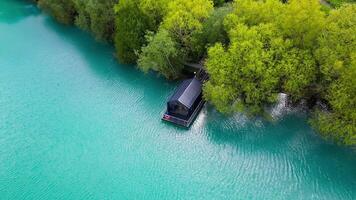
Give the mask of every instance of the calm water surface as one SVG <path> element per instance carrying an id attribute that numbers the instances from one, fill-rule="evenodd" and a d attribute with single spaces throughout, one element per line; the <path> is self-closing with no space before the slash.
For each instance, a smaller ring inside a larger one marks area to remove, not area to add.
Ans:
<path id="1" fill-rule="evenodd" d="M 113 49 L 107 45 L 95 42 L 89 35 L 74 28 L 59 25 L 30 4 L 14 0 L 0 0 L 0 199 L 188 199 L 332 199 L 356 199 L 356 150 L 339 147 L 321 140 L 308 125 L 304 114 L 292 113 L 285 115 L 275 123 L 269 123 L 259 120 L 249 120 L 240 115 L 227 118 L 220 115 L 209 106 L 205 108 L 189 131 L 161 122 L 160 118 L 167 99 L 176 85 L 153 75 L 144 75 L 132 66 L 119 65 L 112 56 Z"/>

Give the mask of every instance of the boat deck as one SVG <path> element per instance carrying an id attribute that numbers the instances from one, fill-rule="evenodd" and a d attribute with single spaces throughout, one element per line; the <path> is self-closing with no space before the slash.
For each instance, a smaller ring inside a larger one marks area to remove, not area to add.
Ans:
<path id="1" fill-rule="evenodd" d="M 177 117 L 171 115 L 166 111 L 162 118 L 162 120 L 179 125 L 183 127 L 189 128 L 192 124 L 194 120 L 197 116 L 203 107 L 205 103 L 205 101 L 203 100 L 201 100 L 198 105 L 195 109 L 194 111 L 187 120 Z"/>

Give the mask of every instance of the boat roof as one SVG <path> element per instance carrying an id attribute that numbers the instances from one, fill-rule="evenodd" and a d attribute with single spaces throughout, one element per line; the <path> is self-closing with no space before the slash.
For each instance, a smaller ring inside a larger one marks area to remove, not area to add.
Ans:
<path id="1" fill-rule="evenodd" d="M 194 103 L 198 97 L 201 93 L 202 89 L 202 85 L 200 81 L 195 78 L 192 79 L 184 80 L 179 86 L 175 92 L 172 96 L 169 101 L 177 101 L 181 103 L 188 108 L 191 108 Z"/>

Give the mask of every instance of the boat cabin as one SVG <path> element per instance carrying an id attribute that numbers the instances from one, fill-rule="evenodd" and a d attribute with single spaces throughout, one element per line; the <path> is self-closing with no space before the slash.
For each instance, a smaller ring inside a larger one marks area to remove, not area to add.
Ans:
<path id="1" fill-rule="evenodd" d="M 182 82 L 175 92 L 171 97 L 167 103 L 167 111 L 170 115 L 181 118 L 187 120 L 190 116 L 195 110 L 199 103 L 202 99 L 202 85 L 200 81 L 195 78 L 191 79 L 189 79 Z"/>
<path id="2" fill-rule="evenodd" d="M 186 127 L 190 126 L 202 108 L 205 102 L 202 97 L 202 82 L 195 77 L 194 78 L 183 81 L 178 87 L 167 103 L 167 110 L 163 116 L 162 120 Z"/>

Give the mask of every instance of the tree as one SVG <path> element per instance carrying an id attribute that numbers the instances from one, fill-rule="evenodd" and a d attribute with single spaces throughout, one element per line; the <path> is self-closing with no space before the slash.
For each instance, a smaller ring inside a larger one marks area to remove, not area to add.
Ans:
<path id="1" fill-rule="evenodd" d="M 219 110 L 224 112 L 244 109 L 254 113 L 263 111 L 264 105 L 274 102 L 277 93 L 282 92 L 289 94 L 295 101 L 311 96 L 310 91 L 313 84 L 316 80 L 317 67 L 312 50 L 307 48 L 303 49 L 289 34 L 289 27 L 284 26 L 285 20 L 290 20 L 282 16 L 292 12 L 286 10 L 295 9 L 293 4 L 287 5 L 275 0 L 260 1 L 244 0 L 246 1 L 238 0 L 234 3 L 235 10 L 225 18 L 225 26 L 229 34 L 230 45 L 225 49 L 223 45 L 219 44 L 209 50 L 206 66 L 211 80 L 205 85 L 205 97 L 213 103 Z M 304 17 L 304 11 L 301 11 L 300 15 Z M 307 15 L 314 15 L 309 10 Z M 301 18 L 298 14 L 294 17 Z M 305 32 L 313 32 L 310 29 Z M 215 90 L 227 90 L 225 91 L 213 91 Z M 297 23 L 302 23 L 302 21 L 297 21 Z"/>
<path id="2" fill-rule="evenodd" d="M 171 38 L 168 32 L 164 29 L 160 29 L 157 34 L 150 33 L 145 37 L 147 37 L 148 45 L 143 47 L 139 58 L 138 63 L 139 68 L 145 72 L 148 72 L 149 70 L 153 70 L 158 72 L 167 78 L 172 79 L 177 78 L 180 74 L 182 67 L 181 63 L 179 61 L 180 56 L 178 51 L 176 42 Z"/>
<path id="3" fill-rule="evenodd" d="M 87 2 L 89 1 L 81 0 L 72 0 L 74 3 L 77 14 L 77 15 L 75 18 L 75 25 L 82 29 L 82 30 L 91 31 L 90 28 L 91 21 L 90 16 L 90 15 L 87 10 Z"/>
<path id="4" fill-rule="evenodd" d="M 286 37 L 292 40 L 294 44 L 300 48 L 308 49 L 312 49 L 317 46 L 317 39 L 321 31 L 325 24 L 325 13 L 321 9 L 321 5 L 318 1 L 314 0 L 290 0 L 285 6 L 284 12 L 282 13 L 281 18 L 277 22 L 279 25 L 281 30 Z"/>
<path id="5" fill-rule="evenodd" d="M 164 12 L 165 12 L 162 6 L 166 0 L 160 0 L 161 3 L 156 2 L 154 5 L 149 2 L 155 2 L 152 0 L 120 0 L 118 4 L 115 6 L 116 18 L 116 24 L 115 45 L 117 50 L 117 54 L 120 60 L 125 63 L 135 63 L 138 57 L 138 53 L 142 47 L 146 44 L 145 36 L 147 31 L 155 32 L 157 30 Z"/>
<path id="6" fill-rule="evenodd" d="M 256 1 L 252 0 L 236 0 L 234 4 L 234 13 L 230 15 L 226 21 L 227 29 L 233 28 L 237 23 L 244 23 L 249 26 L 253 26 L 262 23 L 274 23 L 287 39 L 288 38 L 300 47 L 310 48 L 316 46 L 317 37 L 324 25 L 325 13 L 321 10 L 321 6 L 319 2 L 314 0 L 291 0 L 284 4 L 277 0 Z"/>
<path id="7" fill-rule="evenodd" d="M 323 93 L 324 98 L 328 101 L 331 109 L 328 111 L 318 111 L 315 118 L 312 121 L 314 126 L 319 129 L 322 134 L 326 137 L 334 140 L 338 142 L 350 145 L 356 144 L 356 68 L 356 38 L 355 34 L 356 30 L 356 5 L 349 4 L 331 12 L 327 19 L 327 24 L 319 38 L 319 49 L 316 51 L 317 59 L 320 64 Z"/>
<path id="8" fill-rule="evenodd" d="M 140 68 L 145 71 L 151 69 L 156 71 L 168 78 L 173 79 L 178 77 L 182 69 L 182 64 L 184 61 L 191 60 L 193 56 L 194 47 L 193 36 L 196 34 L 201 32 L 203 26 L 202 24 L 209 14 L 212 9 L 212 2 L 209 0 L 195 0 L 191 1 L 185 0 L 173 0 L 168 3 L 168 7 L 163 12 L 167 14 L 163 18 L 159 31 L 156 36 L 153 36 L 151 32 L 147 37 L 148 45 L 143 47 L 138 63 Z"/>
<path id="9" fill-rule="evenodd" d="M 173 0 L 168 4 L 167 13 L 163 20 L 162 24 L 162 28 L 168 30 L 171 35 L 181 47 L 183 52 L 188 56 L 193 52 L 193 43 L 192 39 L 194 34 L 201 32 L 203 27 L 202 23 L 209 15 L 213 9 L 213 2 L 210 0 Z"/>
<path id="10" fill-rule="evenodd" d="M 141 0 L 140 3 L 140 7 L 141 9 L 148 17 L 155 28 L 159 28 L 158 27 L 162 21 L 163 18 L 167 13 L 168 6 L 167 6 L 172 0 Z"/>
<path id="11" fill-rule="evenodd" d="M 43 9 L 51 14 L 54 18 L 60 22 L 65 24 L 69 24 L 73 23 L 74 18 L 75 14 L 75 9 L 72 0 L 39 0 L 38 3 L 39 6 Z"/>
<path id="12" fill-rule="evenodd" d="M 226 112 L 232 112 L 243 109 L 253 113 L 261 112 L 262 105 L 266 103 L 270 103 L 275 101 L 277 92 L 279 69 L 278 63 L 274 58 L 278 52 L 273 50 L 279 46 L 274 47 L 274 44 L 279 44 L 278 42 L 282 40 L 278 35 L 275 28 L 270 24 L 257 26 L 250 28 L 242 24 L 240 24 L 230 31 L 230 39 L 231 43 L 226 51 L 221 44 L 217 44 L 208 50 L 208 58 L 206 64 L 206 68 L 210 76 L 210 79 L 205 86 L 204 94 L 205 98 L 209 100 L 216 106 L 219 111 Z M 262 30 L 269 30 L 268 32 L 260 31 Z"/>
<path id="13" fill-rule="evenodd" d="M 316 57 L 319 63 L 323 80 L 322 85 L 328 85 L 332 82 L 339 77 L 340 71 L 350 66 L 351 62 L 351 56 L 356 50 L 356 15 L 355 17 L 356 9 L 356 5 L 350 4 L 342 7 L 336 10 L 331 11 L 327 19 L 325 28 L 321 31 L 318 39 L 319 47 L 316 51 Z"/>
<path id="14" fill-rule="evenodd" d="M 227 2 L 233 1 L 231 0 L 213 0 L 214 6 L 214 7 L 218 7 L 222 6 Z"/>
<path id="15" fill-rule="evenodd" d="M 225 29 L 224 24 L 224 20 L 226 16 L 232 12 L 232 4 L 226 4 L 225 6 L 214 9 L 214 10 L 209 16 L 203 23 L 202 31 L 197 33 L 193 35 L 193 37 L 192 41 L 194 42 L 193 45 L 195 56 L 198 59 L 206 55 L 207 53 L 206 51 L 209 46 L 213 46 L 215 43 L 219 42 L 225 45 L 227 45 L 229 41 L 227 32 Z"/>
<path id="16" fill-rule="evenodd" d="M 105 1 L 93 0 L 73 0 L 78 14 L 75 20 L 75 24 L 81 28 L 88 31 L 92 32 L 96 39 L 103 40 L 112 40 L 114 32 L 115 26 L 115 15 L 113 7 L 117 2 L 119 0 L 109 0 Z"/>
<path id="17" fill-rule="evenodd" d="M 324 137 L 328 138 L 340 143 L 350 145 L 356 145 L 356 79 L 356 53 L 353 57 L 351 65 L 340 73 L 340 78 L 336 81 L 332 83 L 330 88 L 328 92 L 327 98 L 331 106 L 331 111 L 317 111 L 315 118 L 311 121 L 314 127 L 318 128 L 321 133 Z"/>
<path id="18" fill-rule="evenodd" d="M 139 7 L 139 0 L 120 0 L 118 4 L 115 6 L 116 18 L 116 25 L 115 44 L 117 51 L 118 56 L 121 62 L 128 63 L 135 63 L 137 58 L 135 51 L 138 51 L 145 43 L 145 38 L 144 38 L 146 30 L 149 30 L 153 27 L 150 27 L 150 23 L 146 15 L 142 11 Z"/>
<path id="19" fill-rule="evenodd" d="M 227 30 L 228 31 L 233 28 L 237 25 L 241 23 L 245 24 L 248 26 L 254 26 L 263 23 L 275 23 L 278 21 L 283 20 L 281 16 L 284 12 L 285 6 L 284 4 L 277 0 L 256 1 L 254 0 L 235 0 L 233 4 L 233 13 L 229 14 L 226 19 L 224 23 Z"/>

